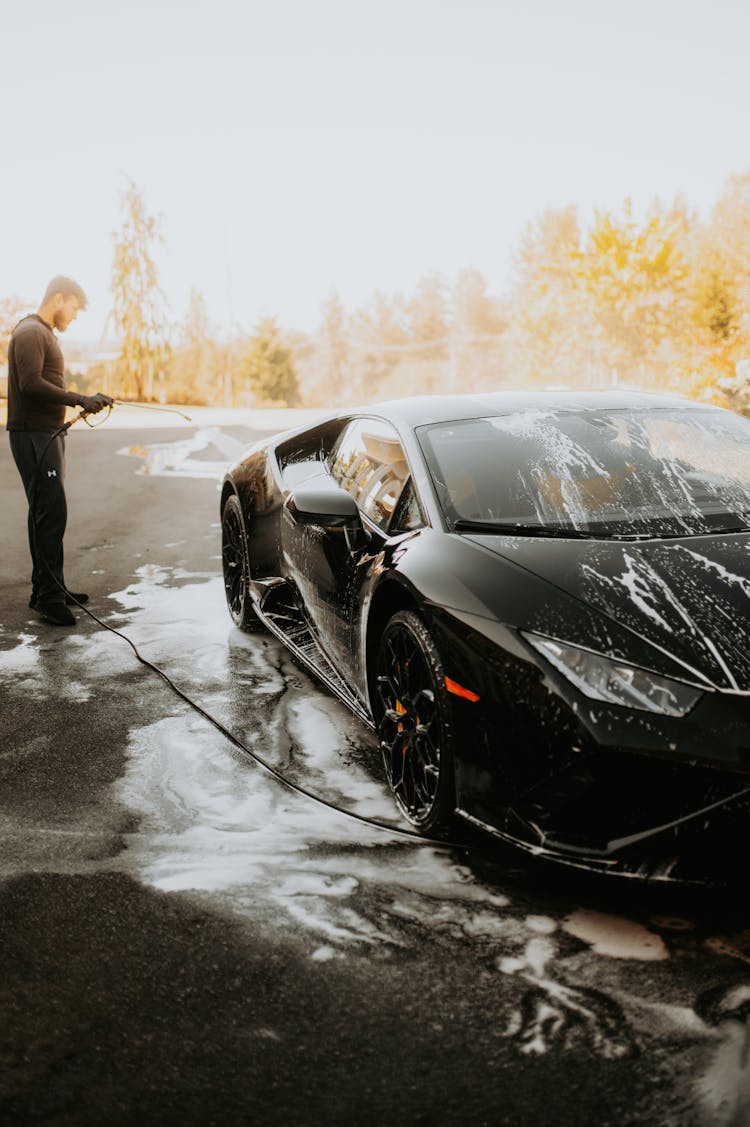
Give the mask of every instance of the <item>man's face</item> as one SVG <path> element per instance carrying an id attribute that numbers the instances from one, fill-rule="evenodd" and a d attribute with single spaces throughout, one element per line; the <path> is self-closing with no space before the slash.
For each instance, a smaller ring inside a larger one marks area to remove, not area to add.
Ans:
<path id="1" fill-rule="evenodd" d="M 56 295 L 55 299 L 56 303 L 53 313 L 53 325 L 59 332 L 64 332 L 72 321 L 76 318 L 80 309 L 80 303 L 78 299 L 75 295 L 71 295 L 64 299 L 62 295 Z"/>

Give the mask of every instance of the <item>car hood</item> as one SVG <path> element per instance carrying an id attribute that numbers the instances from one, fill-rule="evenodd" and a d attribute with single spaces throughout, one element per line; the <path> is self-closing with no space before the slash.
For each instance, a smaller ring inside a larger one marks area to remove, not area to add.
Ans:
<path id="1" fill-rule="evenodd" d="M 750 532 L 659 541 L 566 540 L 562 539 L 471 535 L 473 542 L 543 579 L 675 659 L 702 680 L 708 679 L 715 687 L 734 692 L 750 692 Z"/>

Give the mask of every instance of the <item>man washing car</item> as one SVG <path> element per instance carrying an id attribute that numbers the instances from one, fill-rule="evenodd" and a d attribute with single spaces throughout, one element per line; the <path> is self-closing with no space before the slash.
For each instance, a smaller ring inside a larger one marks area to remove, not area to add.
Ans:
<path id="1" fill-rule="evenodd" d="M 114 401 L 102 393 L 90 396 L 68 391 L 65 385 L 63 356 L 54 331 L 64 332 L 88 302 L 83 289 L 71 278 L 59 275 L 50 282 L 37 312 L 22 318 L 13 330 L 8 351 L 8 412 L 7 425 L 12 453 L 22 479 L 29 505 L 28 531 L 32 565 L 32 587 L 29 605 L 45 620 L 56 625 L 74 625 L 76 621 L 69 606 L 87 601 L 88 594 L 68 592 L 63 575 L 63 540 L 67 519 L 67 506 L 64 487 L 65 461 L 65 434 L 55 434 L 65 424 L 65 407 L 80 407 L 90 413 L 97 413 Z"/>

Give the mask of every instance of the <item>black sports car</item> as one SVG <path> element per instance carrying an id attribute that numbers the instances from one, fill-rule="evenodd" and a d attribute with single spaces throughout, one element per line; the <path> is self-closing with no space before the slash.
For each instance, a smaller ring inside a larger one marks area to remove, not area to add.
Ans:
<path id="1" fill-rule="evenodd" d="M 386 775 L 400 810 L 422 833 L 439 834 L 456 815 L 533 851 L 591 867 L 661 876 L 673 874 L 687 849 L 708 865 L 717 841 L 732 839 L 747 820 L 750 791 L 750 421 L 730 412 L 674 397 L 618 392 L 519 393 L 404 399 L 348 412 L 256 444 L 225 477 L 221 497 L 223 563 L 228 607 L 240 627 L 257 617 L 378 733 Z"/>

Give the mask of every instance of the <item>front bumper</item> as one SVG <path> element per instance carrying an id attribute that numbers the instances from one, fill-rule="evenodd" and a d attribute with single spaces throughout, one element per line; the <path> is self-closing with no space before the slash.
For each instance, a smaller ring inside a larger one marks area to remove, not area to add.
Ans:
<path id="1" fill-rule="evenodd" d="M 459 811 L 468 819 L 532 851 L 583 866 L 642 875 L 683 870 L 689 854 L 693 868 L 705 870 L 708 857 L 717 869 L 716 878 L 736 867 L 750 842 L 750 696 L 707 691 L 687 716 L 676 718 L 589 700 L 512 630 L 506 630 L 500 646 L 444 612 L 432 626 L 441 633 L 447 676 L 460 669 L 460 681 L 481 695 L 479 705 L 456 702 L 457 746 L 456 780 Z"/>

